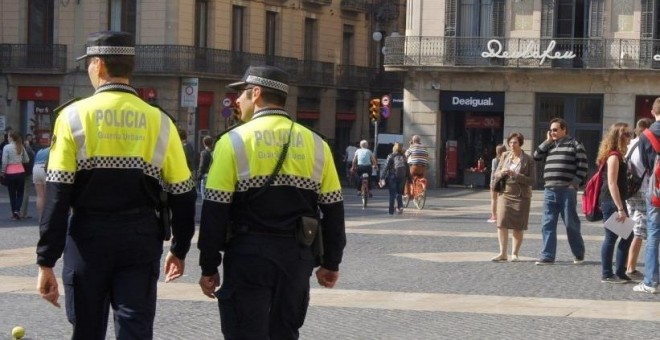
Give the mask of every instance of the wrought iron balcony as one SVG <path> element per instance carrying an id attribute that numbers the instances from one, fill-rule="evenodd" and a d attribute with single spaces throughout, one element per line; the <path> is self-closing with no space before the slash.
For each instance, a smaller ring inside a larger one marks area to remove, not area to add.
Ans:
<path id="1" fill-rule="evenodd" d="M 324 86 L 334 86 L 335 67 L 333 63 L 307 60 L 300 61 L 298 74 L 301 76 L 298 79 L 298 84 L 301 85 Z"/>
<path id="2" fill-rule="evenodd" d="M 414 36 L 410 37 L 386 37 L 384 65 L 388 67 L 406 67 L 410 66 L 445 67 L 468 66 L 472 67 L 537 68 L 620 69 L 660 69 L 660 40 L 645 39 L 607 39 L 595 38 L 591 39 L 535 38 L 481 38 Z"/>
<path id="3" fill-rule="evenodd" d="M 66 70 L 67 45 L 39 45 L 17 44 L 0 44 L 0 73 L 64 73 Z"/>
<path id="4" fill-rule="evenodd" d="M 370 84 L 370 80 L 373 74 L 372 68 L 367 67 L 363 67 L 352 65 L 337 65 L 337 87 L 356 89 L 364 90 L 369 88 Z"/>
<path id="5" fill-rule="evenodd" d="M 367 12 L 368 10 L 368 5 L 367 0 L 341 0 L 341 5 L 340 5 L 342 10 L 358 12 Z"/>
<path id="6" fill-rule="evenodd" d="M 292 82 L 297 80 L 299 59 L 251 53 L 237 52 L 226 50 L 177 45 L 137 45 L 136 50 L 136 73 L 163 74 L 177 73 L 181 74 L 194 75 L 198 74 L 216 77 L 241 77 L 249 65 L 271 65 L 279 67 L 289 72 Z"/>
<path id="7" fill-rule="evenodd" d="M 304 3 L 319 5 L 330 5 L 332 2 L 332 0 L 302 0 L 303 4 Z"/>

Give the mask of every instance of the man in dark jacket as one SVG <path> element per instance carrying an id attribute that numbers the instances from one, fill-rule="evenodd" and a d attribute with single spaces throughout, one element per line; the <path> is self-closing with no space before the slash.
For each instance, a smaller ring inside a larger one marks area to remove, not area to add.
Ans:
<path id="1" fill-rule="evenodd" d="M 645 259 L 645 266 L 644 280 L 632 289 L 637 292 L 654 293 L 658 293 L 659 273 L 658 257 L 659 251 L 658 247 L 660 238 L 660 208 L 652 206 L 650 198 L 655 188 L 649 187 L 647 199 L 647 243 Z M 642 161 L 646 170 L 653 175 L 656 152 L 646 135 L 642 134 L 639 141 L 640 145 Z M 649 129 L 654 134 L 656 138 L 660 139 L 660 98 L 657 98 L 654 102 L 652 109 L 655 121 Z"/>

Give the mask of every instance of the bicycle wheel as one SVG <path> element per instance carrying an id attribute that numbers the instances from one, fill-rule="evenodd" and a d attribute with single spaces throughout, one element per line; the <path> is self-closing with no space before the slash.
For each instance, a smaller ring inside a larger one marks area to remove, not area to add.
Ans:
<path id="1" fill-rule="evenodd" d="M 425 204 L 426 198 L 425 192 L 421 192 L 421 193 L 417 195 L 414 199 L 414 203 L 417 209 L 419 210 L 423 209 Z"/>
<path id="2" fill-rule="evenodd" d="M 368 186 L 367 182 L 363 180 L 363 181 L 361 189 L 362 196 L 361 194 L 362 202 L 362 207 L 364 210 L 367 206 L 368 199 L 369 193 Z"/>
<path id="3" fill-rule="evenodd" d="M 405 208 L 407 208 L 410 202 L 410 195 L 405 195 L 403 196 L 402 197 L 402 202 Z"/>

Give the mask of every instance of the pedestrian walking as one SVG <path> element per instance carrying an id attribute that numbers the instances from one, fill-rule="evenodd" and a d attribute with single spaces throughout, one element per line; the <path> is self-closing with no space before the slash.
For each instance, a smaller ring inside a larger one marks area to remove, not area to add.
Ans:
<path id="1" fill-rule="evenodd" d="M 660 208 L 653 206 L 651 199 L 652 192 L 654 188 L 649 188 L 646 199 L 647 207 L 647 241 L 644 265 L 644 280 L 633 288 L 635 292 L 650 293 L 656 293 L 659 291 L 658 286 L 660 279 L 660 267 L 658 262 L 660 237 Z M 644 132 L 640 137 L 640 147 L 642 151 L 641 155 L 645 170 L 654 176 L 656 153 L 647 133 L 649 132 Z M 660 97 L 655 99 L 652 107 L 652 111 L 655 121 L 648 129 L 658 141 L 660 138 Z"/>
<path id="2" fill-rule="evenodd" d="M 584 241 L 582 237 L 580 220 L 577 211 L 577 190 L 586 177 L 588 166 L 586 152 L 583 145 L 568 134 L 568 127 L 566 121 L 560 118 L 555 118 L 550 121 L 550 128 L 547 133 L 546 138 L 534 151 L 534 160 L 545 162 L 543 177 L 545 182 L 542 224 L 542 232 L 543 246 L 536 264 L 541 265 L 554 264 L 556 256 L 557 238 L 557 230 L 558 217 L 561 216 L 566 228 L 569 245 L 574 256 L 573 264 L 583 264 L 585 252 Z"/>
<path id="3" fill-rule="evenodd" d="M 506 150 L 506 146 L 502 144 L 498 144 L 496 147 L 496 156 L 492 159 L 491 164 L 490 190 L 491 194 L 491 215 L 487 221 L 489 223 L 494 223 L 498 220 L 496 218 L 497 202 L 498 192 L 494 190 L 493 186 L 496 172 L 498 168 L 500 159 L 502 155 Z"/>
<path id="4" fill-rule="evenodd" d="M 596 163 L 599 167 L 603 164 L 602 183 L 599 196 L 600 208 L 605 222 L 616 212 L 616 220 L 622 224 L 628 217 L 624 200 L 627 190 L 627 183 L 626 179 L 627 167 L 624 161 L 624 156 L 628 144 L 632 138 L 632 132 L 626 123 L 619 122 L 610 126 L 600 144 Z M 601 261 L 602 265 L 601 282 L 608 283 L 625 283 L 633 281 L 626 274 L 627 261 L 630 244 L 633 236 L 632 231 L 628 237 L 620 237 L 608 228 L 604 228 L 604 238 L 601 248 Z M 615 246 L 616 246 L 616 271 L 612 270 L 612 262 Z M 618 247 L 616 245 L 618 239 Z"/>
<path id="5" fill-rule="evenodd" d="M 32 218 L 28 215 L 29 199 L 32 192 L 33 182 L 33 171 L 34 159 L 35 155 L 34 148 L 33 136 L 30 134 L 26 134 L 24 142 L 24 148 L 28 155 L 28 162 L 23 164 L 25 169 L 24 182 L 24 191 L 23 198 L 21 204 L 20 214 L 20 218 L 23 219 Z"/>
<path id="6" fill-rule="evenodd" d="M 45 198 L 46 186 L 46 166 L 48 159 L 50 151 L 50 145 L 46 147 L 39 150 L 36 154 L 34 159 L 33 174 L 33 182 L 35 189 L 36 195 L 37 217 L 39 220 L 43 212 Z"/>
<path id="7" fill-rule="evenodd" d="M 310 278 L 314 267 L 320 265 L 315 277 L 321 286 L 332 288 L 337 282 L 345 244 L 344 208 L 339 179 L 330 148 L 320 135 L 293 121 L 284 108 L 288 92 L 288 74 L 278 68 L 270 66 L 250 66 L 241 81 L 228 85 L 232 89 L 240 92 L 237 102 L 240 107 L 242 124 L 221 135 L 214 149 L 214 160 L 209 171 L 199 233 L 200 264 L 202 273 L 199 283 L 204 295 L 218 300 L 222 333 L 225 339 L 297 339 L 306 314 L 309 302 Z M 217 267 L 223 265 L 223 285 L 217 291 L 220 281 Z M 323 215 L 319 225 L 319 209 Z"/>
<path id="8" fill-rule="evenodd" d="M 2 161 L 0 177 L 2 177 L 7 187 L 10 201 L 11 217 L 12 221 L 21 219 L 20 212 L 23 200 L 25 180 L 25 169 L 24 164 L 29 163 L 29 157 L 24 145 L 20 134 L 15 131 L 9 131 L 8 138 L 9 143 L 2 149 Z"/>
<path id="9" fill-rule="evenodd" d="M 381 177 L 381 181 L 389 188 L 389 215 L 393 215 L 395 211 L 394 203 L 396 199 L 397 206 L 396 211 L 400 215 L 403 211 L 403 203 L 402 198 L 405 184 L 410 172 L 406 158 L 403 152 L 403 146 L 398 142 L 393 145 L 393 152 L 389 154 L 386 160 L 385 167 L 382 172 Z"/>
<path id="10" fill-rule="evenodd" d="M 208 173 L 212 158 L 213 138 L 209 136 L 205 136 L 202 141 L 202 145 L 204 149 L 200 153 L 200 160 L 198 174 L 198 180 L 200 184 L 200 192 L 202 199 L 204 199 L 205 187 Z"/>
<path id="11" fill-rule="evenodd" d="M 641 280 L 644 276 L 641 272 L 637 270 L 637 264 L 642 243 L 646 239 L 647 234 L 646 194 L 648 190 L 649 171 L 646 171 L 641 157 L 641 149 L 639 144 L 639 140 L 644 130 L 648 129 L 654 121 L 649 118 L 643 118 L 637 121 L 635 132 L 636 137 L 628 143 L 626 158 L 630 164 L 628 167 L 635 171 L 637 176 L 642 179 L 641 185 L 638 191 L 631 196 L 626 202 L 629 216 L 634 221 L 633 234 L 633 239 L 630 245 L 626 273 L 632 280 Z"/>
<path id="12" fill-rule="evenodd" d="M 160 209 L 160 216 L 172 216 L 172 243 L 164 262 L 165 282 L 173 280 L 183 275 L 185 257 L 189 249 L 194 231 L 196 193 L 189 169 L 184 166 L 185 157 L 176 128 L 167 114 L 143 101 L 129 83 L 135 63 L 135 44 L 133 35 L 125 32 L 104 31 L 89 34 L 85 54 L 77 60 L 85 60 L 89 78 L 96 92 L 90 97 L 68 105 L 61 110 L 55 123 L 47 173 L 47 199 L 40 225 L 40 238 L 37 245 L 38 289 L 43 299 L 58 307 L 58 285 L 53 269 L 59 257 L 63 255 L 62 278 L 65 294 L 66 315 L 73 328 L 73 339 L 105 340 L 109 309 L 113 309 L 115 335 L 117 339 L 152 339 L 156 304 L 156 291 L 164 238 L 169 238 L 169 221 L 159 224 L 155 214 L 161 191 L 166 191 L 170 209 Z"/>
<path id="13" fill-rule="evenodd" d="M 510 151 L 503 153 L 490 186 L 492 189 L 496 182 L 504 178 L 505 184 L 504 190 L 498 194 L 497 205 L 497 224 L 499 247 L 499 254 L 490 260 L 497 262 L 507 260 L 509 229 L 512 229 L 512 262 L 518 262 L 520 249 L 523 241 L 524 231 L 528 229 L 528 225 L 532 193 L 532 187 L 535 181 L 535 166 L 533 158 L 524 152 L 521 147 L 524 143 L 524 136 L 518 132 L 513 132 L 508 136 L 507 141 Z"/>

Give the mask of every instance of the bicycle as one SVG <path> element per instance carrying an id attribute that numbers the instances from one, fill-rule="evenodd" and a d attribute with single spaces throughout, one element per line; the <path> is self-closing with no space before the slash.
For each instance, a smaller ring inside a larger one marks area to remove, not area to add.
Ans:
<path id="1" fill-rule="evenodd" d="M 362 205 L 362 209 L 366 208 L 369 196 L 369 184 L 370 178 L 369 173 L 363 173 L 361 176 L 361 191 Z"/>
<path id="2" fill-rule="evenodd" d="M 403 196 L 403 205 L 407 208 L 410 202 L 411 197 L 417 209 L 419 210 L 423 209 L 425 205 L 426 197 L 425 193 L 427 182 L 425 178 L 421 177 L 414 178 L 412 183 L 408 184 L 409 186 L 409 195 Z"/>

